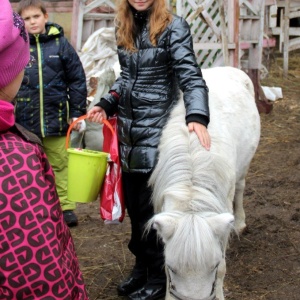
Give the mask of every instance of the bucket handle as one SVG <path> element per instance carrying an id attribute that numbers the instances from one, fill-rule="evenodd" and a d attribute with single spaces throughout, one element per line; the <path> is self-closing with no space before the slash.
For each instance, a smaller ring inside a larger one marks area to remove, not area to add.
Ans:
<path id="1" fill-rule="evenodd" d="M 79 117 L 75 120 L 75 121 L 71 123 L 67 132 L 66 141 L 66 149 L 68 149 L 70 136 L 71 131 L 75 124 L 87 118 L 87 115 L 83 115 Z M 113 128 L 109 122 L 107 120 L 103 119 L 103 124 L 105 124 L 111 131 L 114 136 L 115 132 Z"/>

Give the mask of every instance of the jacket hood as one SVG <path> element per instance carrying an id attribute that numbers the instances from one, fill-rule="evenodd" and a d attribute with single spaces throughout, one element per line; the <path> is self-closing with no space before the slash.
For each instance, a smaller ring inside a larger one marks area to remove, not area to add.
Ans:
<path id="1" fill-rule="evenodd" d="M 13 104 L 3 100 L 0 100 L 0 131 L 5 131 L 7 130 L 13 126 L 15 122 L 14 113 L 14 108 Z"/>
<path id="2" fill-rule="evenodd" d="M 46 35 L 53 35 L 58 36 L 56 35 L 63 36 L 64 36 L 64 32 L 63 28 L 59 25 L 55 23 L 49 22 L 47 22 L 46 25 Z"/>
<path id="3" fill-rule="evenodd" d="M 46 33 L 38 35 L 39 40 L 40 41 L 47 41 L 47 40 L 56 38 L 64 36 L 64 32 L 63 28 L 59 25 L 55 23 L 51 22 L 47 22 L 45 26 L 46 30 Z M 30 34 L 30 42 L 32 43 L 36 42 L 36 37 L 37 35 L 34 35 Z"/>

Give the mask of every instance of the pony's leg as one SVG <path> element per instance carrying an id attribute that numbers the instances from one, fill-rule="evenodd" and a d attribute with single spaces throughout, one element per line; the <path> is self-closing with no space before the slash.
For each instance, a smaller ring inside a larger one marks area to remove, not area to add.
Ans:
<path id="1" fill-rule="evenodd" d="M 168 290 L 167 289 L 165 300 L 174 300 L 173 296 L 172 298 L 171 296 Z"/>
<path id="2" fill-rule="evenodd" d="M 224 300 L 223 285 L 224 279 L 226 272 L 226 263 L 225 258 L 223 258 L 219 265 L 217 273 L 216 290 L 216 296 L 218 300 Z"/>
<path id="3" fill-rule="evenodd" d="M 166 278 L 166 293 L 165 300 L 173 300 L 173 299 L 170 294 L 169 289 L 169 284 L 170 286 L 169 281 L 169 275 L 167 270 L 165 266 Z"/>
<path id="4" fill-rule="evenodd" d="M 234 200 L 233 204 L 234 208 L 235 224 L 235 229 L 236 229 L 238 233 L 242 233 L 246 226 L 245 219 L 245 213 L 243 205 L 243 197 L 245 186 L 245 178 L 243 178 L 236 183 L 236 186 Z"/>

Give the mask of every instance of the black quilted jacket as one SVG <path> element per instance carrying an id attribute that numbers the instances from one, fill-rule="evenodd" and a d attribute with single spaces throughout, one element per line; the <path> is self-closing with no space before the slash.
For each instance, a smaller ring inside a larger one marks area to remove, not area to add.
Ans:
<path id="1" fill-rule="evenodd" d="M 74 49 L 64 36 L 63 29 L 59 25 L 52 23 L 46 23 L 46 33 L 34 36 L 30 34 L 30 50 L 32 61 L 26 66 L 23 82 L 15 100 L 15 105 L 16 121 L 27 129 L 40 137 L 53 136 L 65 136 L 69 127 L 68 122 L 68 118 L 78 117 L 86 113 L 86 101 L 87 93 L 85 73 L 78 55 Z"/>
<path id="2" fill-rule="evenodd" d="M 118 101 L 112 94 L 105 95 L 97 105 L 103 107 L 109 116 L 117 112 L 118 118 L 118 138 L 119 138 L 122 167 L 124 172 L 139 172 L 146 173 L 152 171 L 157 159 L 157 151 L 162 129 L 166 123 L 170 112 L 179 97 L 179 90 L 183 90 L 186 110 L 186 118 L 196 116 L 198 120 L 205 125 L 209 122 L 208 91 L 206 84 L 202 77 L 201 71 L 196 62 L 193 49 L 193 44 L 189 25 L 184 19 L 173 15 L 173 20 L 159 38 L 156 48 L 150 42 L 146 22 L 136 37 L 136 46 L 138 51 L 130 54 L 121 48 L 117 48 L 121 70 L 121 75 L 110 89 L 121 96 Z"/>

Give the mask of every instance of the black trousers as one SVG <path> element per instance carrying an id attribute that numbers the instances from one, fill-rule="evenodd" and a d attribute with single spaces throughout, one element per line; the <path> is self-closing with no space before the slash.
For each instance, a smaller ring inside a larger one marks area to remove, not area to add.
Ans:
<path id="1" fill-rule="evenodd" d="M 147 235 L 145 232 L 145 226 L 147 222 L 154 214 L 153 208 L 151 201 L 152 190 L 148 185 L 148 181 L 151 173 L 131 173 L 123 172 L 123 188 L 126 208 L 131 221 L 131 238 L 127 248 L 135 255 L 137 264 L 139 266 L 145 266 L 148 274 L 148 285 L 165 284 L 166 278 L 164 267 L 163 243 L 158 238 L 155 230 L 151 229 Z"/>

